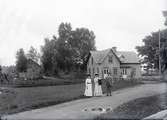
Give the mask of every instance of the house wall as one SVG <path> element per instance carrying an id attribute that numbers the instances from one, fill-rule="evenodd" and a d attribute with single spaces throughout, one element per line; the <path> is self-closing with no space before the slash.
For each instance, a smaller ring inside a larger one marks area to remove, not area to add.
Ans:
<path id="1" fill-rule="evenodd" d="M 91 55 L 90 57 L 87 64 L 87 73 L 91 75 L 92 79 L 94 76 L 96 72 L 97 74 L 97 67 L 99 67 L 99 66 L 95 61 Z M 92 61 L 93 59 L 93 63 L 92 65 Z"/>
<path id="2" fill-rule="evenodd" d="M 129 77 L 131 73 L 133 68 L 135 68 L 136 69 L 135 78 L 137 78 L 141 77 L 141 73 L 140 64 L 137 64 L 133 63 L 135 64 L 131 64 L 125 63 L 127 64 L 121 64 L 121 72 L 123 72 L 123 67 L 127 67 L 127 74 Z"/>
<path id="3" fill-rule="evenodd" d="M 104 76 L 104 69 L 108 69 L 109 73 L 110 71 L 112 75 L 114 75 L 114 77 L 119 77 L 120 75 L 120 63 L 116 57 L 112 52 L 112 50 L 104 59 L 101 64 L 96 63 L 94 59 L 93 60 L 93 65 L 92 62 L 92 56 L 90 56 L 90 57 L 87 64 L 87 73 L 91 74 L 92 79 L 93 78 L 95 73 L 98 73 L 101 78 L 105 77 Z M 109 56 L 112 56 L 112 61 L 113 59 L 112 63 L 110 63 L 108 62 Z M 116 68 L 117 68 L 117 75 L 115 75 L 113 73 L 113 69 Z M 94 68 L 94 73 L 93 71 Z"/>
<path id="4" fill-rule="evenodd" d="M 26 72 L 22 73 L 19 74 L 19 77 L 29 79 L 36 79 L 40 77 L 41 76 L 41 72 L 40 74 L 41 70 L 40 66 L 35 63 L 31 61 L 28 61 L 27 69 Z"/>
<path id="5" fill-rule="evenodd" d="M 109 73 L 111 73 L 111 75 L 115 77 L 119 77 L 120 75 L 120 63 L 116 57 L 111 51 L 105 58 L 103 62 L 102 62 L 100 66 L 101 72 L 101 77 L 104 77 L 104 69 L 108 69 Z M 112 56 L 112 61 L 113 59 L 112 63 L 109 63 L 109 56 Z M 114 68 L 118 69 L 117 70 L 117 75 L 114 74 Z"/>

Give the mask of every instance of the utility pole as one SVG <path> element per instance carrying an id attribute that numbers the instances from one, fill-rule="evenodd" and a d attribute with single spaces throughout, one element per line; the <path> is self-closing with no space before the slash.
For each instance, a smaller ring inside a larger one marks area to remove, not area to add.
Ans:
<path id="1" fill-rule="evenodd" d="M 161 75 L 161 60 L 160 49 L 161 45 L 160 47 L 161 42 L 160 44 L 161 35 L 160 32 L 162 31 L 159 30 L 158 34 L 159 33 L 158 37 L 159 43 L 159 75 Z"/>

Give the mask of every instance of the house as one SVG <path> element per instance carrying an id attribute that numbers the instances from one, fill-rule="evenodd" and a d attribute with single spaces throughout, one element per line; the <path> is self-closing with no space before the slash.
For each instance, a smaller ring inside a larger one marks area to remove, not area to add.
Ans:
<path id="1" fill-rule="evenodd" d="M 98 73 L 100 77 L 103 78 L 107 73 L 111 73 L 111 75 L 115 78 L 124 77 L 122 78 L 127 78 L 131 76 L 133 72 L 133 76 L 136 78 L 142 77 L 141 76 L 140 64 L 139 59 L 136 53 L 135 52 L 127 51 L 118 51 L 117 52 L 116 47 L 112 47 L 114 48 L 98 51 L 90 51 L 88 58 L 87 67 L 87 73 L 88 73 L 92 76 L 90 77 L 94 77 L 94 74 Z"/>
<path id="2" fill-rule="evenodd" d="M 27 68 L 26 72 L 21 73 L 18 75 L 22 78 L 29 79 L 33 80 L 31 79 L 36 79 L 40 78 L 41 74 L 41 66 L 36 62 L 31 59 L 28 59 L 27 62 Z"/>

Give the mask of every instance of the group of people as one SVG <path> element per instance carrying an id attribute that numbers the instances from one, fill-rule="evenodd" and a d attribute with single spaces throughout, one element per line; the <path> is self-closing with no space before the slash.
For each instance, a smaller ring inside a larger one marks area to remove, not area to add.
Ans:
<path id="1" fill-rule="evenodd" d="M 105 75 L 104 78 L 105 79 L 101 79 L 99 76 L 99 74 L 95 74 L 95 75 L 94 79 L 91 79 L 90 73 L 89 75 L 88 73 L 87 78 L 85 81 L 85 91 L 84 95 L 87 96 L 91 97 L 92 96 L 103 96 L 102 85 L 102 83 L 105 83 L 106 90 L 107 96 L 111 96 L 112 89 L 113 83 L 113 82 L 112 78 L 110 74 Z"/>

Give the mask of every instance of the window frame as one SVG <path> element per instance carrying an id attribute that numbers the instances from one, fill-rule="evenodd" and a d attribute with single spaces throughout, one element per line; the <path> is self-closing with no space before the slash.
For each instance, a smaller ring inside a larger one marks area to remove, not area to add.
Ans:
<path id="1" fill-rule="evenodd" d="M 113 75 L 118 75 L 118 69 L 119 68 L 115 67 L 113 69 Z"/>
<path id="2" fill-rule="evenodd" d="M 114 56 L 110 55 L 108 57 L 108 63 L 113 63 L 113 57 Z"/>

